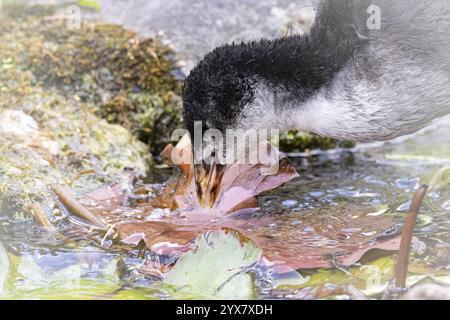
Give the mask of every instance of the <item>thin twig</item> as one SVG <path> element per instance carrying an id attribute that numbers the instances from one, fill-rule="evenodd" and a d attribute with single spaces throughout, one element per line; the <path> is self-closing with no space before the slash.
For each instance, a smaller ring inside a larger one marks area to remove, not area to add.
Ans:
<path id="1" fill-rule="evenodd" d="M 416 193 L 414 197 L 402 231 L 401 241 L 399 253 L 397 261 L 395 277 L 395 284 L 397 288 L 405 289 L 406 285 L 406 282 L 408 267 L 412 239 L 418 215 L 425 196 L 428 189 L 428 185 L 422 185 Z"/>
<path id="2" fill-rule="evenodd" d="M 35 203 L 29 206 L 29 208 L 31 214 L 37 223 L 41 226 L 47 230 L 51 232 L 55 231 L 55 228 L 44 211 L 42 207 L 39 203 Z"/>
<path id="3" fill-rule="evenodd" d="M 67 207 L 70 212 L 74 214 L 87 220 L 97 227 L 107 231 L 108 226 L 72 196 L 71 191 L 66 187 L 58 185 L 54 185 L 52 189 L 58 197 L 61 202 Z"/>

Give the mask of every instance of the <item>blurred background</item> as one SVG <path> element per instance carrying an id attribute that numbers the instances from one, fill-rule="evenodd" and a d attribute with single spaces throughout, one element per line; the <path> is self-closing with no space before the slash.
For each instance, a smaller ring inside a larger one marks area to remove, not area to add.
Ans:
<path id="1" fill-rule="evenodd" d="M 150 1 L 138 0 L 101 0 L 97 2 L 99 10 L 95 15 L 106 21 L 116 23 L 136 31 L 142 35 L 152 37 L 162 32 L 166 41 L 172 42 L 179 51 L 182 58 L 186 63 L 185 72 L 189 71 L 195 62 L 215 47 L 228 42 L 257 39 L 263 37 L 277 37 L 287 25 L 292 22 L 294 33 L 303 33 L 310 26 L 314 19 L 314 0 L 269 0 L 255 1 L 251 0 L 235 1 L 227 1 L 213 0 L 209 1 L 197 0 L 190 1 L 176 0 L 154 0 Z M 53 4 L 67 4 L 71 1 L 30 1 L 30 3 Z"/>

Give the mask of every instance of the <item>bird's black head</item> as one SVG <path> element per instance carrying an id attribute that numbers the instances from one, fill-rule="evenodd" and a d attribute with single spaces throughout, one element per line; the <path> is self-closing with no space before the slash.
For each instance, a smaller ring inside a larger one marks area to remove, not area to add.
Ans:
<path id="1" fill-rule="evenodd" d="M 244 108 L 253 98 L 253 86 L 255 81 L 248 71 L 245 65 L 248 61 L 243 52 L 244 44 L 238 45 L 232 44 L 217 48 L 205 56 L 203 60 L 192 70 L 185 81 L 183 95 L 183 117 L 185 125 L 192 137 L 194 136 L 194 122 L 201 122 L 204 131 L 210 129 L 216 129 L 222 132 L 229 128 L 234 128 L 237 120 Z"/>
<path id="2" fill-rule="evenodd" d="M 235 128 L 238 120 L 246 105 L 252 101 L 254 95 L 253 88 L 255 82 L 245 66 L 249 59 L 243 54 L 244 44 L 238 45 L 233 44 L 217 48 L 207 55 L 190 73 L 185 81 L 183 93 L 183 117 L 186 128 L 189 132 L 194 145 L 195 179 L 198 195 L 202 206 L 207 205 L 212 206 L 217 195 L 221 179 L 225 166 L 217 160 L 214 148 L 210 155 L 205 155 L 203 139 L 204 132 L 208 130 L 218 130 L 225 139 L 227 129 Z M 201 140 L 200 146 L 196 142 L 199 136 Z"/>

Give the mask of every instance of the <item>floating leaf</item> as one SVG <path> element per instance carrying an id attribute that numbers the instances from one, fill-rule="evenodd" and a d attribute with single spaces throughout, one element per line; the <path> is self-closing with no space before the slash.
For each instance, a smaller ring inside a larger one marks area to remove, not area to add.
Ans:
<path id="1" fill-rule="evenodd" d="M 252 150 L 247 159 L 258 159 L 257 163 L 248 163 L 244 161 L 239 161 L 226 167 L 220 182 L 219 190 L 212 208 L 202 208 L 193 177 L 194 168 L 190 160 L 192 156 L 190 155 L 192 146 L 188 136 L 184 136 L 176 147 L 172 149 L 172 160 L 179 159 L 177 162 L 184 175 L 177 180 L 175 187 L 171 184 L 164 193 L 166 198 L 172 196 L 175 203 L 171 208 L 176 209 L 206 213 L 213 215 L 223 215 L 233 213 L 239 210 L 255 207 L 256 205 L 255 197 L 263 192 L 274 189 L 291 180 L 298 177 L 298 173 L 289 161 L 286 155 L 278 151 L 278 149 L 266 142 L 261 142 L 257 150 Z M 267 150 L 265 154 L 260 153 L 259 150 Z"/>
<path id="2" fill-rule="evenodd" d="M 345 205 L 324 209 L 320 208 L 293 212 L 288 215 L 260 215 L 254 210 L 255 204 L 248 200 L 254 200 L 257 194 L 275 187 L 296 177 L 297 174 L 289 162 L 284 162 L 277 174 L 270 176 L 262 175 L 261 168 L 269 169 L 276 159 L 286 159 L 272 146 L 272 155 L 280 158 L 265 159 L 258 165 L 234 164 L 225 169 L 215 203 L 211 208 L 201 208 L 192 177 L 193 166 L 181 162 L 180 168 L 183 174 L 173 183 L 167 186 L 162 195 L 147 203 L 141 203 L 133 207 L 122 207 L 110 204 L 123 202 L 123 193 L 112 192 L 108 189 L 93 192 L 81 198 L 92 202 L 91 209 L 107 218 L 108 222 L 115 224 L 122 242 L 134 246 L 143 241 L 148 249 L 156 253 L 173 257 L 170 261 L 195 248 L 194 239 L 203 237 L 211 231 L 220 232 L 224 227 L 250 239 L 261 249 L 265 258 L 280 270 L 282 266 L 289 269 L 309 269 L 343 267 L 351 266 L 369 253 L 380 252 L 384 254 L 398 250 L 400 243 L 399 238 L 385 237 L 384 230 L 391 229 L 393 222 L 392 218 L 383 214 L 374 214 L 357 207 Z M 165 153 L 173 153 L 186 156 L 191 150 L 190 142 L 183 138 L 179 145 L 166 149 Z M 117 212 L 125 212 L 131 209 L 140 219 L 134 219 L 129 215 L 117 215 Z M 168 266 L 161 266 L 161 273 L 165 270 Z M 297 221 L 302 224 L 293 224 Z"/>
<path id="3" fill-rule="evenodd" d="M 219 230 L 226 227 L 234 230 L 253 240 L 263 251 L 265 257 L 271 261 L 297 269 L 331 268 L 336 265 L 349 266 L 357 262 L 367 253 L 371 253 L 375 251 L 387 253 L 398 250 L 399 244 L 399 238 L 378 238 L 383 236 L 383 230 L 389 229 L 392 225 L 392 218 L 385 216 L 370 216 L 359 208 L 337 206 L 331 210 L 317 209 L 306 210 L 299 212 L 294 212 L 288 215 L 264 216 L 256 216 L 244 214 L 237 215 L 213 216 L 201 212 L 189 215 L 178 212 L 167 213 L 163 216 L 152 218 L 151 214 L 146 220 L 142 221 L 126 219 L 116 225 L 122 241 L 133 246 L 143 240 L 149 249 L 160 254 L 176 256 L 192 248 L 192 242 L 195 238 L 208 231 Z M 302 221 L 301 225 L 292 224 L 295 221 Z"/>
<path id="4" fill-rule="evenodd" d="M 256 263 L 261 257 L 261 250 L 251 241 L 230 230 L 209 232 L 196 239 L 195 243 L 196 247 L 195 251 L 186 253 L 181 256 L 174 268 L 165 275 L 164 283 L 169 285 L 176 286 L 177 290 L 192 293 L 194 297 L 226 299 L 248 299 L 254 297 L 252 278 L 248 272 L 248 267 Z"/>

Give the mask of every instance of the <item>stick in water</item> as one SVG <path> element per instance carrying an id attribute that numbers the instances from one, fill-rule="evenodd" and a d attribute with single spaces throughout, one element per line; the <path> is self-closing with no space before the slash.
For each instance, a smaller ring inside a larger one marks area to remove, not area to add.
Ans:
<path id="1" fill-rule="evenodd" d="M 406 282 L 408 267 L 409 258 L 410 254 L 412 238 L 416 223 L 418 214 L 423 201 L 428 189 L 428 185 L 422 185 L 416 193 L 414 197 L 402 232 L 400 248 L 396 267 L 396 271 L 395 276 L 396 280 L 395 284 L 397 288 L 405 289 L 406 285 Z"/>
<path id="2" fill-rule="evenodd" d="M 54 185 L 52 189 L 58 197 L 61 202 L 67 207 L 70 212 L 74 214 L 87 220 L 97 227 L 105 230 L 109 227 L 96 216 L 86 208 L 78 201 L 73 197 L 69 189 L 66 187 L 58 185 Z"/>
<path id="3" fill-rule="evenodd" d="M 33 217 L 38 224 L 47 230 L 51 232 L 55 231 L 55 229 L 53 225 L 40 204 L 36 203 L 30 205 L 29 209 Z"/>

